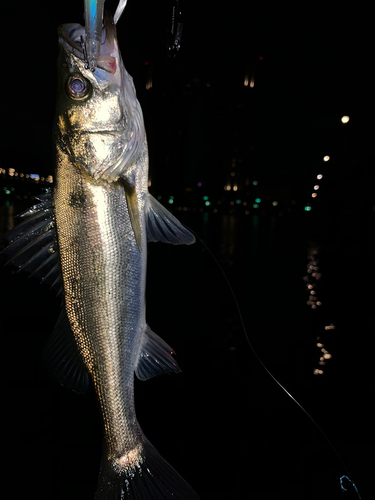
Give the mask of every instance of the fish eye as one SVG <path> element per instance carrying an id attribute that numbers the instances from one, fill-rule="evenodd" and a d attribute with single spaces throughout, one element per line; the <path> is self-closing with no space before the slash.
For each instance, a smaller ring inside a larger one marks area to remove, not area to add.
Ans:
<path id="1" fill-rule="evenodd" d="M 88 81 L 80 75 L 71 75 L 68 80 L 66 87 L 68 95 L 73 99 L 81 99 L 85 98 L 88 94 L 90 89 Z"/>

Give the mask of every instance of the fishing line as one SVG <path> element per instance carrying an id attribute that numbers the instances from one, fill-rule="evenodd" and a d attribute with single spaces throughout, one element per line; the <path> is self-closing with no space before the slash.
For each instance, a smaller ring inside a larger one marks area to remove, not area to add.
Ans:
<path id="1" fill-rule="evenodd" d="M 343 492 L 346 492 L 348 483 L 352 486 L 357 495 L 359 500 L 361 500 L 361 497 L 355 483 L 348 477 L 349 473 L 347 468 L 341 457 L 331 441 L 319 425 L 307 411 L 274 376 L 263 362 L 257 353 L 251 342 L 246 329 L 240 307 L 236 297 L 235 293 L 225 272 L 221 265 L 212 252 L 202 239 L 192 229 L 185 225 L 184 226 L 198 239 L 208 252 L 220 270 L 229 289 L 235 304 L 243 332 L 251 350 L 262 367 L 271 378 L 291 399 L 295 403 L 317 428 L 323 436 L 331 448 L 341 464 L 347 475 L 340 476 L 340 485 Z M 344 484 L 345 481 L 346 487 Z"/>

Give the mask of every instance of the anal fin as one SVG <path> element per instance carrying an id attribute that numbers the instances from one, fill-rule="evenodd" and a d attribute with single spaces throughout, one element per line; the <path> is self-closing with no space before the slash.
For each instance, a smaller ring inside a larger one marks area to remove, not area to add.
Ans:
<path id="1" fill-rule="evenodd" d="M 176 361 L 173 357 L 175 353 L 171 347 L 147 326 L 141 338 L 139 351 L 135 369 L 135 373 L 140 380 L 146 380 L 162 373 L 179 373 L 181 371 Z"/>

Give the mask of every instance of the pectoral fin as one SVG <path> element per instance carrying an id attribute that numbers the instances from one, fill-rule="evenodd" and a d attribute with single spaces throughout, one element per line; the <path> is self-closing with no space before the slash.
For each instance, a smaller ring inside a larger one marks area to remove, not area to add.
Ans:
<path id="1" fill-rule="evenodd" d="M 140 219 L 138 201 L 137 195 L 135 187 L 131 187 L 128 183 L 124 183 L 124 186 L 127 204 L 129 216 L 137 245 L 140 253 L 142 249 L 142 240 Z"/>

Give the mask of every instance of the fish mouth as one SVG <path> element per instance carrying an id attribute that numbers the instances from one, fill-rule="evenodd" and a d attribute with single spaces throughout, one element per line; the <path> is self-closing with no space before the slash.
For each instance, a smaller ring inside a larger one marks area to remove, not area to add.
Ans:
<path id="1" fill-rule="evenodd" d="M 115 75 L 119 62 L 119 52 L 115 25 L 111 14 L 106 12 L 104 17 L 103 24 L 102 41 L 98 60 L 97 67 Z M 59 42 L 65 49 L 73 54 L 84 62 L 88 69 L 88 63 L 86 55 L 86 36 L 85 27 L 77 23 L 69 23 L 59 26 L 58 31 Z"/>

